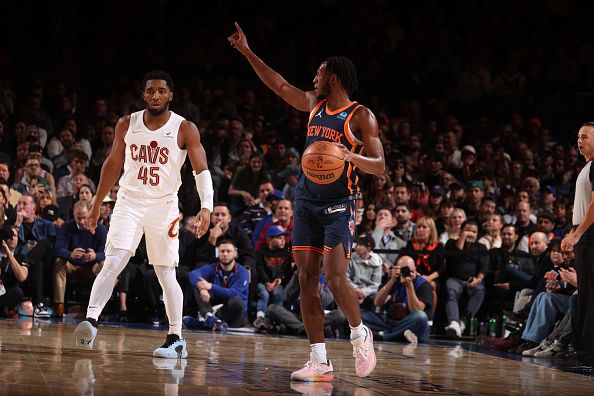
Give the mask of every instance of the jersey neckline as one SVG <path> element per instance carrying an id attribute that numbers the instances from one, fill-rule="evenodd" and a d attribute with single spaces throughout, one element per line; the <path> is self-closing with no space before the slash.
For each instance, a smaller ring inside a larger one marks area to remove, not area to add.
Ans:
<path id="1" fill-rule="evenodd" d="M 141 119 L 143 127 L 144 127 L 151 133 L 159 131 L 169 124 L 173 116 L 173 112 L 171 111 L 169 111 L 169 117 L 165 124 L 164 124 L 160 127 L 154 130 L 152 130 L 145 124 L 144 119 L 144 115 L 146 111 L 146 109 L 145 108 L 142 112 Z"/>
<path id="2" fill-rule="evenodd" d="M 335 115 L 345 110 L 351 106 L 357 102 L 353 101 L 346 105 L 336 110 L 332 111 L 329 110 L 327 106 L 328 101 L 326 100 L 325 104 L 324 105 L 324 111 L 329 115 Z"/>

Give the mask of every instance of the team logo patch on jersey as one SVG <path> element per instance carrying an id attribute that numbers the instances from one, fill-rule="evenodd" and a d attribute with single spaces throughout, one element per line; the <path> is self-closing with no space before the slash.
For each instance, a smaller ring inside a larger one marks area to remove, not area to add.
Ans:
<path id="1" fill-rule="evenodd" d="M 163 137 L 166 138 L 172 138 L 174 137 L 174 133 L 171 131 L 167 131 L 163 133 Z"/>
<path id="2" fill-rule="evenodd" d="M 323 110 L 322 108 L 314 117 L 318 117 L 322 118 L 322 114 Z"/>
<path id="3" fill-rule="evenodd" d="M 342 120 L 346 120 L 346 119 L 348 115 L 348 113 L 344 111 L 340 113 L 335 117 Z"/>
<path id="4" fill-rule="evenodd" d="M 168 236 L 172 239 L 174 239 L 178 237 L 178 224 L 181 219 L 182 215 L 180 214 L 177 218 L 170 223 L 168 231 Z"/>

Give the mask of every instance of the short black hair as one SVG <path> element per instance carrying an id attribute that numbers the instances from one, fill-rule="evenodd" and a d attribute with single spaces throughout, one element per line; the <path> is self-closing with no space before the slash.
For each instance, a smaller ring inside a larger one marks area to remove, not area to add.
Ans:
<path id="1" fill-rule="evenodd" d="M 237 250 L 237 245 L 234 240 L 228 237 L 221 237 L 216 243 L 216 247 L 220 247 L 220 245 L 225 244 L 230 244 L 234 246 Z"/>
<path id="2" fill-rule="evenodd" d="M 355 67 L 351 60 L 342 56 L 327 57 L 324 62 L 326 65 L 327 72 L 335 74 L 338 78 L 342 85 L 346 90 L 350 98 L 355 93 L 358 87 L 358 81 Z"/>
<path id="3" fill-rule="evenodd" d="M 470 219 L 465 221 L 464 221 L 461 226 L 461 229 L 464 230 L 467 225 L 468 227 L 468 225 L 477 227 L 477 230 L 479 227 L 478 222 L 472 219 Z"/>
<path id="4" fill-rule="evenodd" d="M 172 92 L 174 91 L 174 87 L 173 80 L 171 76 L 168 72 L 160 70 L 153 70 L 146 73 L 143 78 L 142 85 L 142 89 L 144 90 L 146 86 L 147 81 L 152 80 L 162 80 L 166 81 L 167 85 Z"/>

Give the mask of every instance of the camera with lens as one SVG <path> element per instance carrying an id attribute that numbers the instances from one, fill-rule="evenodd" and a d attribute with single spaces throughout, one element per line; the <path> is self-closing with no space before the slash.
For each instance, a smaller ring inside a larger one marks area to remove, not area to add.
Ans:
<path id="1" fill-rule="evenodd" d="M 404 278 L 411 277 L 411 270 L 409 267 L 405 266 L 400 269 L 400 276 Z"/>

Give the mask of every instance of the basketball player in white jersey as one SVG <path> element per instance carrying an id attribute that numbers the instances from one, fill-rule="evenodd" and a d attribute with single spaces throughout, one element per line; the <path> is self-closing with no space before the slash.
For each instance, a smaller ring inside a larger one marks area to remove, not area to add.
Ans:
<path id="1" fill-rule="evenodd" d="M 110 155 L 103 164 L 95 202 L 101 203 L 119 177 L 123 164 L 124 172 L 119 183 L 118 197 L 112 216 L 105 249 L 106 256 L 103 268 L 95 280 L 92 288 L 86 320 L 80 323 L 75 330 L 76 347 L 92 349 L 97 332 L 97 319 L 109 299 L 118 276 L 134 253 L 144 231 L 149 261 L 153 266 L 163 290 L 163 297 L 169 324 L 169 330 L 165 343 L 153 352 L 153 357 L 168 358 L 187 358 L 186 341 L 181 337 L 183 293 L 176 279 L 175 269 L 179 260 L 178 223 L 180 219 L 177 194 L 181 181 L 180 170 L 188 153 L 193 169 L 202 208 L 197 216 L 197 237 L 204 235 L 208 228 L 213 205 L 213 188 L 205 154 L 196 125 L 169 110 L 169 104 L 173 97 L 173 83 L 169 74 L 162 71 L 151 71 L 145 75 L 143 98 L 147 106 L 145 110 L 120 118 L 115 129 L 115 137 Z M 94 204 L 87 222 L 93 233 L 99 216 L 100 204 Z"/>

